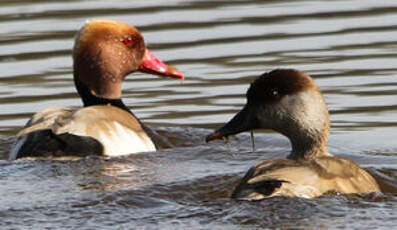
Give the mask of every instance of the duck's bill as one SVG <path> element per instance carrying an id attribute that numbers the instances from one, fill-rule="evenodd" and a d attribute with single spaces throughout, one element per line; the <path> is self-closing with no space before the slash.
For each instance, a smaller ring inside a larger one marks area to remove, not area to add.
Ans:
<path id="1" fill-rule="evenodd" d="M 219 132 L 215 131 L 215 132 L 211 134 L 206 137 L 206 142 L 207 142 L 218 139 L 228 138 L 228 136 L 226 136 L 223 134 Z"/>
<path id="2" fill-rule="evenodd" d="M 237 134 L 246 131 L 254 129 L 257 127 L 257 123 L 253 112 L 251 109 L 246 106 L 242 109 L 242 110 L 235 115 L 231 120 L 222 127 L 206 137 L 206 142 L 207 142 L 218 139 L 222 139 L 227 140 L 228 136 Z"/>
<path id="3" fill-rule="evenodd" d="M 153 54 L 148 50 L 150 49 L 146 49 L 144 57 L 139 69 L 140 71 L 152 74 L 169 77 L 177 78 L 182 80 L 184 79 L 184 75 L 177 69 L 171 66 L 169 66 L 164 63 Z"/>

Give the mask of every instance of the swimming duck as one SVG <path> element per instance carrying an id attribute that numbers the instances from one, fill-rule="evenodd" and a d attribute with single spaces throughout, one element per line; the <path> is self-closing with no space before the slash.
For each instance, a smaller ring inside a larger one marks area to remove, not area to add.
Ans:
<path id="1" fill-rule="evenodd" d="M 331 155 L 327 150 L 327 145 L 329 129 L 329 121 L 328 110 L 321 93 L 312 79 L 308 74 L 294 69 L 277 69 L 262 75 L 251 84 L 246 94 L 247 103 L 229 122 L 211 134 L 207 136 L 206 142 L 254 129 L 272 129 L 286 136 L 291 142 L 292 150 L 286 159 L 272 159 L 263 161 L 250 169 L 232 193 L 232 198 L 247 200 L 258 200 L 275 196 L 281 196 L 313 198 L 329 191 L 334 191 L 342 193 L 366 193 L 380 191 L 378 184 L 373 177 L 352 160 Z"/>
<path id="2" fill-rule="evenodd" d="M 122 83 L 126 76 L 135 71 L 139 71 L 157 75 L 181 79 L 185 76 L 176 69 L 163 63 L 146 48 L 142 35 L 136 28 L 121 22 L 110 20 L 91 20 L 86 23 L 76 35 L 73 53 L 73 72 L 75 86 L 84 104 L 84 108 L 49 108 L 35 114 L 21 131 L 17 135 L 17 139 L 12 148 L 9 159 L 31 156 L 63 156 L 70 155 L 74 156 L 97 155 L 115 156 L 156 150 L 155 145 L 149 136 L 148 129 L 128 108 L 121 99 L 122 93 Z"/>

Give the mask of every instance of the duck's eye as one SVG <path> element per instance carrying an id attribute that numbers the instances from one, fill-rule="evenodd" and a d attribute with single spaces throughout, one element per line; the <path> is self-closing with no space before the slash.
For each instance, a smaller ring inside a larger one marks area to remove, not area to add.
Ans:
<path id="1" fill-rule="evenodd" d="M 125 37 L 123 40 L 123 42 L 126 46 L 131 47 L 132 47 L 133 43 L 134 43 L 132 38 L 130 37 Z"/>
<path id="2" fill-rule="evenodd" d="M 272 89 L 271 91 L 271 95 L 275 97 L 277 97 L 279 95 L 279 91 L 276 89 Z"/>

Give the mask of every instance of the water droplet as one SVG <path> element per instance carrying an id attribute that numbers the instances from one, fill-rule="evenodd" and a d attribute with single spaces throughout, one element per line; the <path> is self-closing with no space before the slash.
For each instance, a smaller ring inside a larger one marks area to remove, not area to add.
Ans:
<path id="1" fill-rule="evenodd" d="M 111 80 L 114 84 L 116 82 L 116 78 L 114 77 L 112 77 Z"/>

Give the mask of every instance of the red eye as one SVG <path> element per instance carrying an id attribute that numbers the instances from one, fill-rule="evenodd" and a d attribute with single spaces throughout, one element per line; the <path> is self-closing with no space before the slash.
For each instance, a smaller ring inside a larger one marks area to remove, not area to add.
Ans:
<path id="1" fill-rule="evenodd" d="M 133 45 L 133 41 L 131 37 L 126 37 L 125 39 L 124 37 L 123 43 L 128 46 L 129 46 L 129 47 Z"/>

